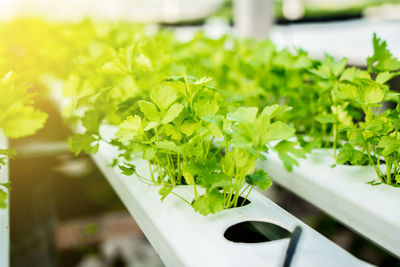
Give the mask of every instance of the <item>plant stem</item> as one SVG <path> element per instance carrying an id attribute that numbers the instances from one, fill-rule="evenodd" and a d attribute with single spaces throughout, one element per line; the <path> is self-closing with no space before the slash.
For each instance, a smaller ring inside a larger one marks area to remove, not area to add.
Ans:
<path id="1" fill-rule="evenodd" d="M 248 198 L 254 186 L 252 185 L 243 201 L 241 206 L 243 206 L 246 201 Z"/>
<path id="2" fill-rule="evenodd" d="M 196 200 L 200 197 L 199 196 L 197 188 L 195 183 L 193 182 L 194 195 Z"/>
<path id="3" fill-rule="evenodd" d="M 337 147 L 337 123 L 334 123 L 333 128 L 333 142 L 334 158 L 336 162 L 337 159 L 337 151 L 336 153 Z"/>
<path id="4" fill-rule="evenodd" d="M 386 183 L 390 185 L 392 184 L 391 179 L 391 160 L 389 155 L 386 159 L 385 157 L 386 167 Z"/>
<path id="5" fill-rule="evenodd" d="M 188 201 L 178 194 L 172 191 L 171 192 L 171 193 L 178 197 L 188 204 L 189 205 L 191 206 L 191 202 L 190 204 Z"/>
<path id="6" fill-rule="evenodd" d="M 157 182 L 155 180 L 153 172 L 151 165 L 151 161 L 149 159 L 148 164 L 151 177 L 151 179 L 156 186 Z"/>

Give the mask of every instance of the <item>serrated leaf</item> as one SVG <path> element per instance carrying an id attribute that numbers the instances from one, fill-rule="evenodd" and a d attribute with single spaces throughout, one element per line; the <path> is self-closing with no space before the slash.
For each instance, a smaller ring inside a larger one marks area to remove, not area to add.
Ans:
<path id="1" fill-rule="evenodd" d="M 68 144 L 69 150 L 75 154 L 75 156 L 77 156 L 82 152 L 86 153 L 87 154 L 93 154 L 97 153 L 99 145 L 98 143 L 92 144 L 96 141 L 96 138 L 91 135 L 83 134 L 77 134 L 68 138 Z"/>
<path id="2" fill-rule="evenodd" d="M 161 196 L 161 201 L 162 201 L 172 192 L 173 188 L 171 187 L 167 187 L 163 186 L 165 187 L 160 188 L 158 192 L 162 197 Z"/>
<path id="3" fill-rule="evenodd" d="M 259 187 L 261 190 L 265 190 L 271 186 L 272 184 L 272 179 L 269 175 L 268 173 L 261 169 L 257 170 L 252 174 L 247 175 L 246 178 L 246 182 L 251 185 Z"/>
<path id="4" fill-rule="evenodd" d="M 387 156 L 391 154 L 400 148 L 400 140 L 394 138 L 389 136 L 383 136 L 380 140 L 378 146 L 378 147 L 383 149 L 382 151 L 382 155 L 385 156 Z"/>
<path id="5" fill-rule="evenodd" d="M 2 128 L 5 135 L 12 138 L 18 138 L 28 136 L 34 134 L 37 130 L 42 128 L 47 118 L 47 114 L 34 108 L 30 106 L 24 106 L 21 104 L 16 104 L 8 111 L 3 118 L 0 113 L 0 128 Z"/>
<path id="6" fill-rule="evenodd" d="M 116 137 L 118 137 L 121 142 L 125 142 L 129 141 L 133 139 L 137 136 L 142 134 L 142 121 L 140 117 L 141 116 L 135 115 L 133 116 L 129 116 L 118 126 L 119 130 L 116 133 Z"/>
<path id="7" fill-rule="evenodd" d="M 367 159 L 365 157 L 363 153 L 353 148 L 353 146 L 347 143 L 340 149 L 340 150 L 337 156 L 337 160 L 336 160 L 338 164 L 344 164 L 348 162 L 352 164 L 353 165 L 360 165 L 366 163 Z"/>
<path id="8" fill-rule="evenodd" d="M 297 142 L 293 142 L 284 140 L 284 141 L 279 142 L 274 148 L 278 153 L 279 157 L 283 163 L 285 168 L 289 171 L 293 171 L 293 165 L 298 166 L 299 166 L 299 164 L 296 158 L 305 158 L 305 151 L 300 147 L 299 147 Z"/>
<path id="9" fill-rule="evenodd" d="M 374 54 L 371 56 L 367 58 L 367 62 L 368 68 L 377 72 L 388 71 L 395 71 L 400 69 L 400 61 L 394 57 L 392 55 L 390 51 L 388 50 L 386 41 L 381 40 L 374 32 L 373 39 L 373 44 Z"/>
<path id="10" fill-rule="evenodd" d="M 217 212 L 222 211 L 224 208 L 224 195 L 216 189 L 208 191 L 206 193 L 194 201 L 192 205 L 195 210 L 196 211 L 203 215 L 213 214 Z"/>
<path id="11" fill-rule="evenodd" d="M 118 165 L 119 168 L 122 172 L 121 173 L 128 176 L 132 175 L 136 173 L 136 166 L 133 164 L 126 162 L 125 161 L 124 165 Z"/>

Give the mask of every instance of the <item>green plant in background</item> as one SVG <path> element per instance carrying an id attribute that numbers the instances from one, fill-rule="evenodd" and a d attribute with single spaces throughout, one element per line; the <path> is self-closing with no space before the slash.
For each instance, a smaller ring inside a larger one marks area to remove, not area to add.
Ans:
<path id="1" fill-rule="evenodd" d="M 368 164 L 374 166 L 381 181 L 391 184 L 398 183 L 397 126 L 398 109 L 381 112 L 382 103 L 389 101 L 398 102 L 398 97 L 388 86 L 388 81 L 399 75 L 399 61 L 392 56 L 383 41 L 374 36 L 374 54 L 367 59 L 367 70 L 347 66 L 346 58 L 338 61 L 327 55 L 321 60 L 312 59 L 304 50 L 278 50 L 270 40 L 261 41 L 241 39 L 228 35 L 213 39 L 200 32 L 188 41 L 180 41 L 174 31 L 162 29 L 151 31 L 146 26 L 127 23 L 102 23 L 86 20 L 79 23 L 64 23 L 56 24 L 38 20 L 20 20 L 0 25 L 0 32 L 11 37 L 0 45 L 0 70 L 6 71 L 8 65 L 19 71 L 29 70 L 29 79 L 36 91 L 48 85 L 49 77 L 64 80 L 64 98 L 70 102 L 62 112 L 69 124 L 83 130 L 68 139 L 69 148 L 75 153 L 97 153 L 100 141 L 105 141 L 98 129 L 104 124 L 120 128 L 116 137 L 110 144 L 121 149 L 121 155 L 115 161 L 126 175 L 135 174 L 135 166 L 129 162 L 137 154 L 149 162 L 150 178 L 139 177 L 144 181 L 162 186 L 160 192 L 164 197 L 173 192 L 176 185 L 190 184 L 195 192 L 194 208 L 204 214 L 239 205 L 238 199 L 240 195 L 246 196 L 254 185 L 265 189 L 270 182 L 267 174 L 254 168 L 256 160 L 264 157 L 269 150 L 275 149 L 288 171 L 298 164 L 296 159 L 315 148 L 332 148 L 338 164 Z M 36 28 L 40 25 L 41 31 L 29 36 L 20 35 L 14 30 L 25 26 Z M 385 175 L 378 165 L 385 160 L 386 168 Z M 285 140 L 293 136 L 296 131 L 298 142 Z M 37 37 L 47 41 L 37 48 Z M 273 139 L 266 138 L 274 132 L 280 135 Z M 270 117 L 262 115 L 275 108 Z M 285 106 L 292 106 L 293 110 L 286 110 Z M 53 36 L 46 39 L 39 36 Z M 36 67 L 37 62 L 44 63 Z M 31 114 L 40 114 L 32 110 Z"/>
<path id="2" fill-rule="evenodd" d="M 33 107 L 33 100 L 32 99 L 34 95 L 28 92 L 28 88 L 29 88 L 21 77 L 10 71 L 0 80 L 0 94 L 2 97 L 0 101 L 0 128 L 5 136 L 12 138 L 20 138 L 34 134 L 37 130 L 43 127 L 47 118 L 47 114 Z M 16 154 L 14 150 L 10 149 L 0 149 L 0 167 L 6 165 L 6 159 L 14 157 Z M 9 189 L 9 184 L 0 184 L 4 188 L 0 188 L 0 208 L 5 208 L 7 196 L 6 189 Z"/>
<path id="3" fill-rule="evenodd" d="M 378 112 L 383 101 L 388 101 L 399 102 L 398 93 L 392 92 L 386 83 L 391 79 L 399 75 L 400 65 L 400 61 L 393 57 L 387 47 L 386 42 L 381 40 L 374 34 L 373 40 L 374 54 L 367 59 L 368 72 L 363 72 L 362 76 L 370 77 L 370 72 L 376 76 L 374 82 L 368 79 L 357 77 L 354 83 L 346 83 L 339 91 L 343 97 L 348 98 L 360 107 L 365 114 L 365 118 L 351 127 L 345 129 L 349 143 L 344 151 L 339 154 L 342 162 L 349 162 L 353 164 L 364 162 L 368 159 L 368 163 L 374 167 L 379 181 L 386 184 L 400 186 L 399 165 L 399 147 L 398 135 L 400 119 L 400 108 L 398 103 L 396 109 Z M 384 162 L 386 170 L 382 171 L 380 165 Z"/>

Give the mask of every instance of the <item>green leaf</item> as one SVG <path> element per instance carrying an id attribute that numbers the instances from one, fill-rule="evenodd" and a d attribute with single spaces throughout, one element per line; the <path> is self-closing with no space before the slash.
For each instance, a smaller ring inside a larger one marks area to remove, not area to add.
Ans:
<path id="1" fill-rule="evenodd" d="M 246 178 L 246 182 L 251 185 L 259 187 L 261 190 L 265 190 L 271 186 L 272 184 L 272 179 L 269 175 L 268 173 L 261 169 L 257 170 L 252 174 L 247 175 Z"/>
<path id="2" fill-rule="evenodd" d="M 182 136 L 181 132 L 174 126 L 170 124 L 166 124 L 162 126 L 166 135 L 171 137 L 172 139 L 177 141 L 181 140 Z"/>
<path id="3" fill-rule="evenodd" d="M 278 153 L 279 157 L 282 161 L 285 167 L 288 171 L 292 171 L 293 169 L 293 165 L 298 166 L 300 165 L 296 159 L 297 158 L 305 158 L 305 151 L 300 147 L 299 147 L 297 142 L 293 142 L 284 140 L 284 141 L 279 142 L 274 148 Z"/>
<path id="4" fill-rule="evenodd" d="M 285 106 L 281 106 L 277 104 L 274 105 L 268 106 L 267 106 L 264 108 L 260 116 L 260 118 L 267 119 L 269 120 L 275 116 L 292 109 L 292 107 Z"/>
<path id="5" fill-rule="evenodd" d="M 118 137 L 121 142 L 126 142 L 131 140 L 138 136 L 143 134 L 142 123 L 141 117 L 137 116 L 139 115 L 135 115 L 133 116 L 129 116 L 118 126 L 119 130 L 116 133 L 116 137 Z"/>
<path id="6" fill-rule="evenodd" d="M 7 197 L 8 195 L 6 191 L 2 189 L 0 189 L 0 209 L 5 209 L 7 206 Z"/>
<path id="7" fill-rule="evenodd" d="M 258 108 L 254 107 L 241 107 L 236 110 L 236 111 L 232 113 L 228 113 L 227 116 L 228 119 L 233 121 L 247 123 L 252 123 L 255 121 L 258 110 Z"/>
<path id="8" fill-rule="evenodd" d="M 153 103 L 147 101 L 141 100 L 137 102 L 139 103 L 138 104 L 142 113 L 144 114 L 147 119 L 153 122 L 157 122 L 160 121 L 160 115 L 156 107 Z"/>
<path id="9" fill-rule="evenodd" d="M 5 188 L 9 191 L 11 190 L 11 182 L 8 182 L 4 183 L 0 183 L 0 187 L 1 186 Z"/>
<path id="10" fill-rule="evenodd" d="M 128 176 L 132 175 L 136 173 L 136 166 L 130 163 L 126 162 L 125 161 L 124 165 L 118 165 L 119 168 L 122 172 L 121 173 Z"/>
<path id="11" fill-rule="evenodd" d="M 156 87 L 151 91 L 151 98 L 156 105 L 163 111 L 167 109 L 177 98 L 177 94 L 176 90 L 167 84 L 164 84 L 164 85 Z"/>
<path id="12" fill-rule="evenodd" d="M 398 150 L 400 147 L 400 140 L 394 138 L 389 136 L 383 136 L 380 140 L 378 146 L 378 147 L 383 149 L 382 151 L 382 155 L 386 157 L 387 156 Z"/>
<path id="13" fill-rule="evenodd" d="M 218 111 L 219 107 L 218 102 L 214 100 L 204 99 L 199 100 L 201 101 L 196 101 L 194 104 L 194 109 L 196 113 L 199 117 L 206 117 L 210 115 L 210 114 L 214 114 Z"/>
<path id="14" fill-rule="evenodd" d="M 353 165 L 362 165 L 368 162 L 368 158 L 361 152 L 355 149 L 354 148 L 351 144 L 347 143 L 340 149 L 340 150 L 337 156 L 337 160 L 336 160 L 338 164 L 344 164 L 349 162 Z"/>
<path id="15" fill-rule="evenodd" d="M 161 201 L 162 201 L 172 192 L 173 188 L 171 187 L 167 187 L 163 186 L 165 187 L 160 188 L 158 192 L 162 197 L 161 196 Z"/>
<path id="16" fill-rule="evenodd" d="M 395 71 L 400 69 L 400 61 L 394 57 L 392 55 L 390 51 L 388 50 L 386 41 L 381 40 L 374 32 L 373 39 L 373 44 L 374 54 L 371 56 L 367 58 L 367 63 L 368 69 L 377 72 L 391 71 Z"/>
<path id="17" fill-rule="evenodd" d="M 372 185 L 373 186 L 381 185 L 383 183 L 381 182 L 376 180 L 372 180 L 365 183 Z"/>
<path id="18" fill-rule="evenodd" d="M 385 94 L 382 85 L 372 80 L 366 79 L 354 79 L 353 82 L 340 82 L 334 92 L 335 95 L 339 98 L 350 100 L 357 102 L 362 105 L 367 105 L 379 103 L 384 99 Z"/>
<path id="19" fill-rule="evenodd" d="M 176 103 L 175 103 L 168 109 L 164 116 L 162 120 L 162 123 L 165 124 L 170 122 L 176 118 L 182 111 L 184 107 L 182 104 Z"/>
<path id="20" fill-rule="evenodd" d="M 217 212 L 222 211 L 224 208 L 224 195 L 216 189 L 212 190 L 209 190 L 203 195 L 194 201 L 192 205 L 195 210 L 196 211 L 203 215 L 213 214 Z"/>
<path id="21" fill-rule="evenodd" d="M 400 75 L 400 72 L 381 72 L 377 74 L 375 81 L 380 84 L 384 84 L 395 77 L 399 75 Z"/>
<path id="22" fill-rule="evenodd" d="M 21 104 L 16 104 L 8 111 L 5 117 L 1 117 L 2 114 L 0 114 L 0 126 L 3 130 L 5 135 L 12 138 L 18 138 L 28 136 L 34 134 L 37 130 L 42 128 L 47 118 L 47 114 L 34 108 L 30 106 L 24 106 Z"/>
<path id="23" fill-rule="evenodd" d="M 287 139 L 294 136 L 295 133 L 295 129 L 280 121 L 278 121 L 269 125 L 265 133 L 262 138 L 262 139 L 263 144 L 266 144 L 272 141 L 277 140 Z"/>
<path id="24" fill-rule="evenodd" d="M 0 155 L 3 155 L 9 158 L 14 158 L 17 154 L 15 150 L 13 149 L 0 149 Z"/>
<path id="25" fill-rule="evenodd" d="M 196 130 L 199 126 L 198 123 L 197 123 L 193 121 L 185 121 L 179 128 L 181 132 L 188 136 L 191 136 Z"/>
<path id="26" fill-rule="evenodd" d="M 97 141 L 97 139 L 91 135 L 83 134 L 76 134 L 76 135 L 69 137 L 67 143 L 68 141 L 68 146 L 70 151 L 76 154 L 74 155 L 77 156 L 82 152 L 86 153 L 87 154 L 93 154 L 97 153 L 99 145 L 98 143 L 92 144 Z"/>
<path id="27" fill-rule="evenodd" d="M 91 111 L 89 111 L 85 113 L 84 117 L 82 119 L 82 124 L 86 129 L 88 133 L 97 133 L 100 125 L 102 121 L 102 116 L 100 116 L 99 112 L 95 110 Z"/>

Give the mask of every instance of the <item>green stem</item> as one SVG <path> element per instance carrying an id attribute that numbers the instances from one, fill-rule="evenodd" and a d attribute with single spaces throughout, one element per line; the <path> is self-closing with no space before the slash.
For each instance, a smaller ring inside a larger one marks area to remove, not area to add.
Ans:
<path id="1" fill-rule="evenodd" d="M 248 198 L 254 186 L 252 185 L 243 201 L 241 206 L 243 206 L 246 201 Z"/>
<path id="2" fill-rule="evenodd" d="M 189 205 L 191 206 L 191 203 L 189 202 L 181 196 L 178 194 L 172 191 L 171 192 L 171 193 L 178 197 L 188 204 Z"/>
<path id="3" fill-rule="evenodd" d="M 376 165 L 370 154 L 371 151 L 369 149 L 365 148 L 365 144 L 364 147 L 364 149 L 366 152 L 368 158 L 370 162 L 373 166 L 380 181 L 384 182 L 382 175 L 383 177 L 383 175 L 379 168 Z M 376 156 L 377 157 L 377 161 L 379 162 L 379 158 L 380 157 Z"/>
<path id="4" fill-rule="evenodd" d="M 199 196 L 196 184 L 194 183 L 193 184 L 194 194 L 196 201 L 199 197 Z"/>
<path id="5" fill-rule="evenodd" d="M 208 144 L 205 155 L 204 159 L 207 159 L 208 154 L 212 141 L 213 143 L 214 137 L 214 135 L 209 142 L 208 143 Z"/>
<path id="6" fill-rule="evenodd" d="M 333 128 L 333 142 L 334 158 L 336 162 L 337 159 L 337 151 L 336 153 L 337 147 L 337 123 L 334 123 Z"/>
<path id="7" fill-rule="evenodd" d="M 181 173 L 180 160 L 180 154 L 177 154 L 177 170 L 178 174 L 177 175 L 177 180 L 178 178 L 181 185 L 182 183 L 182 177 Z"/>
<path id="8" fill-rule="evenodd" d="M 157 184 L 154 177 L 153 171 L 151 165 L 151 161 L 148 161 L 149 171 L 150 171 L 151 179 L 155 185 L 156 184 Z"/>
<path id="9" fill-rule="evenodd" d="M 386 183 L 390 185 L 392 184 L 391 179 L 391 161 L 390 157 L 386 157 L 388 158 L 385 158 L 386 164 Z"/>

